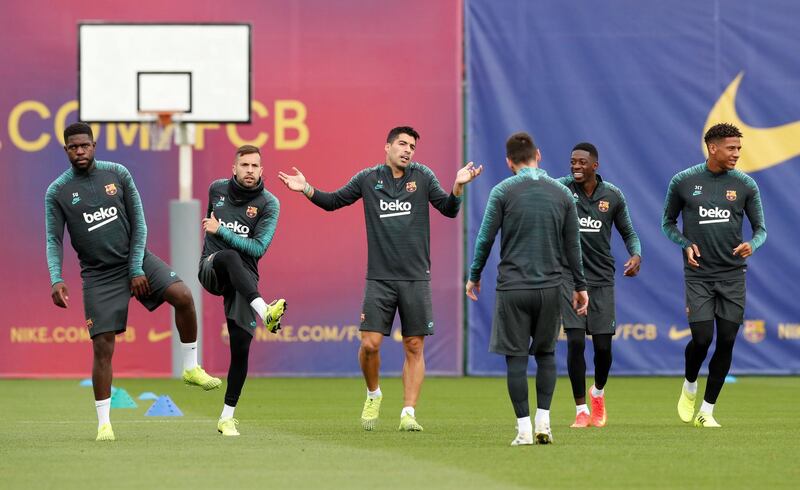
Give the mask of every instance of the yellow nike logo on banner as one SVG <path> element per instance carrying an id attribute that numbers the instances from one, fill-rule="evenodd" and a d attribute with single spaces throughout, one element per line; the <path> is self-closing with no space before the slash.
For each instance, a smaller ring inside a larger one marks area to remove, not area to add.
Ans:
<path id="1" fill-rule="evenodd" d="M 748 125 L 740 119 L 736 111 L 736 95 L 744 72 L 740 72 L 724 91 L 711 110 L 706 121 L 703 134 L 714 124 L 725 122 L 735 125 L 741 130 L 744 136 L 737 168 L 745 172 L 752 172 L 762 170 L 782 163 L 800 155 L 800 121 L 769 128 L 756 128 Z M 707 156 L 706 145 L 702 143 L 703 153 Z"/>
<path id="2" fill-rule="evenodd" d="M 164 331 L 162 332 L 158 332 L 151 328 L 148 332 L 148 341 L 153 342 L 159 342 L 170 337 L 172 334 L 171 330 Z"/>
<path id="3" fill-rule="evenodd" d="M 674 340 L 675 341 L 680 340 L 691 335 L 691 329 L 689 328 L 682 329 L 678 329 L 672 324 L 669 331 L 669 335 L 670 340 Z"/>

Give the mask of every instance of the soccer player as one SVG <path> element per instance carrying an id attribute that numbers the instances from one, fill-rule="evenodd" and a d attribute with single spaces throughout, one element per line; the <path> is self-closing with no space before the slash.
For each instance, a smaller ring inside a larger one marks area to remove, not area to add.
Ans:
<path id="1" fill-rule="evenodd" d="M 480 277 L 498 230 L 502 229 L 494 314 L 489 350 L 506 357 L 508 391 L 517 419 L 518 433 L 511 446 L 553 443 L 549 412 L 556 381 L 556 367 L 554 353 L 560 325 L 559 295 L 563 277 L 562 254 L 566 255 L 566 260 L 573 279 L 572 303 L 578 315 L 586 315 L 589 299 L 582 265 L 577 213 L 571 193 L 539 167 L 541 154 L 530 135 L 521 131 L 511 135 L 506 144 L 506 163 L 514 175 L 497 184 L 491 191 L 476 243 L 469 278 L 465 286 L 466 295 L 475 302 L 481 287 Z M 536 378 L 537 408 L 532 431 L 528 398 L 527 370 L 529 355 L 534 355 L 537 366 Z"/>
<path id="2" fill-rule="evenodd" d="M 362 410 L 361 423 L 364 430 L 371 431 L 376 427 L 382 396 L 379 382 L 380 348 L 384 336 L 389 336 L 397 309 L 400 315 L 405 356 L 403 371 L 404 400 L 399 431 L 422 431 L 423 427 L 416 420 L 415 408 L 423 380 L 425 368 L 423 350 L 425 336 L 434 334 L 430 281 L 430 247 L 429 202 L 443 215 L 452 218 L 456 217 L 460 207 L 464 186 L 481 173 L 483 166 L 475 167 L 472 161 L 458 171 L 451 193 L 444 192 L 430 168 L 412 161 L 420 135 L 412 127 L 396 127 L 389 132 L 385 146 L 385 163 L 364 169 L 353 177 L 345 186 L 332 193 L 324 192 L 309 185 L 304 175 L 295 167 L 293 176 L 280 171 L 279 176 L 289 189 L 303 193 L 314 204 L 330 212 L 363 198 L 368 247 L 368 265 L 360 328 L 361 334 L 359 361 L 367 386 L 367 397 Z"/>
<path id="3" fill-rule="evenodd" d="M 52 287 L 51 296 L 55 305 L 67 309 L 69 302 L 68 289 L 62 277 L 63 235 L 65 223 L 80 263 L 86 322 L 92 340 L 94 356 L 92 380 L 98 418 L 98 441 L 115 439 L 110 420 L 112 361 L 116 335 L 125 331 L 130 297 L 135 296 L 148 310 L 153 311 L 166 301 L 175 308 L 175 321 L 180 337 L 183 356 L 183 379 L 185 383 L 200 386 L 207 391 L 216 388 L 222 383 L 219 379 L 208 375 L 197 363 L 196 314 L 190 290 L 164 262 L 145 248 L 147 231 L 140 196 L 129 172 L 123 165 L 94 159 L 96 145 L 90 125 L 75 122 L 64 130 L 65 151 L 72 166 L 48 186 L 45 198 L 46 228 L 46 252 Z"/>
<path id="4" fill-rule="evenodd" d="M 625 264 L 624 276 L 635 277 L 640 270 L 641 250 L 639 238 L 631 223 L 625 198 L 620 189 L 603 179 L 596 172 L 599 165 L 597 149 L 592 143 L 583 142 L 576 144 L 571 153 L 570 165 L 571 175 L 558 179 L 574 196 L 578 214 L 582 257 L 589 295 L 592 299 L 586 316 L 577 316 L 572 307 L 572 293 L 574 289 L 570 275 L 565 270 L 561 291 L 561 313 L 568 344 L 567 366 L 576 405 L 576 420 L 570 427 L 604 427 L 607 422 L 604 392 L 612 362 L 612 337 L 615 333 L 614 258 L 611 252 L 611 227 L 615 226 L 623 239 L 630 257 Z M 587 405 L 585 381 L 586 367 L 584 355 L 586 333 L 592 334 L 594 353 L 595 381 L 590 390 L 591 414 Z"/>
<path id="5" fill-rule="evenodd" d="M 280 298 L 267 305 L 258 290 L 258 262 L 269 247 L 275 233 L 280 207 L 278 199 L 264 189 L 260 149 L 246 144 L 236 150 L 232 178 L 215 181 L 210 185 L 208 207 L 202 226 L 206 234 L 199 270 L 199 279 L 204 288 L 212 294 L 223 297 L 231 357 L 223 409 L 217 424 L 218 431 L 225 436 L 238 436 L 238 422 L 233 415 L 247 375 L 250 346 L 256 326 L 256 313 L 270 332 L 275 333 L 280 329 L 280 322 L 286 308 L 286 301 Z"/>
<path id="6" fill-rule="evenodd" d="M 698 374 L 712 341 L 716 322 L 716 346 L 708 367 L 708 377 L 702 404 L 694 419 L 695 427 L 720 427 L 713 415 L 713 410 L 731 364 L 734 343 L 744 316 L 746 259 L 765 242 L 767 234 L 758 186 L 752 178 L 735 168 L 740 154 L 742 132 L 731 124 L 722 123 L 712 126 L 705 134 L 704 139 L 708 152 L 708 160 L 676 174 L 671 180 L 666 196 L 662 224 L 663 233 L 684 250 L 685 299 L 691 338 L 685 349 L 685 378 L 678 403 L 678 414 L 685 423 L 692 421 L 695 408 Z M 744 213 L 751 224 L 753 238 L 748 242 L 743 242 L 742 231 Z M 682 215 L 683 233 L 677 228 L 678 214 Z"/>

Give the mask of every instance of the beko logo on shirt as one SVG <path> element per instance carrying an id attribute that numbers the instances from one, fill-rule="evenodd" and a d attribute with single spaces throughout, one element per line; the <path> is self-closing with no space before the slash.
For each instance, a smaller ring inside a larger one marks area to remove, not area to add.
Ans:
<path id="1" fill-rule="evenodd" d="M 602 226 L 602 221 L 593 219 L 589 216 L 579 218 L 580 232 L 599 232 Z"/>
<path id="2" fill-rule="evenodd" d="M 118 212 L 117 207 L 113 206 L 108 208 L 101 208 L 93 213 L 82 213 L 85 223 L 90 224 L 97 223 L 88 228 L 87 231 L 92 231 L 109 223 L 118 219 Z"/>
<path id="3" fill-rule="evenodd" d="M 699 224 L 707 224 L 714 223 L 729 222 L 732 213 L 728 210 L 716 207 L 710 208 L 706 208 L 700 205 L 699 210 L 699 214 L 701 218 L 711 218 L 703 220 L 704 219 L 699 220 Z"/>
<path id="4" fill-rule="evenodd" d="M 387 202 L 381 199 L 379 203 L 381 211 L 391 211 L 390 213 L 380 214 L 379 217 L 383 218 L 407 215 L 411 214 L 412 204 L 409 202 L 402 202 L 398 200 Z"/>
<path id="5" fill-rule="evenodd" d="M 219 220 L 220 225 L 225 227 L 229 229 L 238 235 L 245 237 L 249 236 L 250 228 L 246 225 L 240 224 L 237 220 L 232 223 L 223 221 L 224 220 Z"/>

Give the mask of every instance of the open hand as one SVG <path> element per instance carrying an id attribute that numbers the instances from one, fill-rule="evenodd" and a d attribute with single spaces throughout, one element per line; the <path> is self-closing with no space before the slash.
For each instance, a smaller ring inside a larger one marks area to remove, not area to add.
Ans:
<path id="1" fill-rule="evenodd" d="M 278 175 L 279 179 L 292 191 L 301 192 L 304 190 L 307 183 L 306 179 L 302 173 L 295 167 L 291 167 L 295 171 L 295 175 L 290 175 L 283 172 L 279 172 Z"/>
<path id="2" fill-rule="evenodd" d="M 482 165 L 475 167 L 474 162 L 470 162 L 458 171 L 456 177 L 455 183 L 457 184 L 463 185 L 468 183 L 475 179 L 481 173 L 483 169 Z"/>

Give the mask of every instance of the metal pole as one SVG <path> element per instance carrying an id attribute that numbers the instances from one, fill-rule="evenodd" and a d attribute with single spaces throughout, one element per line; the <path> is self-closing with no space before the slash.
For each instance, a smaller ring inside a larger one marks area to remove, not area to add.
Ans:
<path id="1" fill-rule="evenodd" d="M 201 252 L 201 235 L 200 231 L 201 211 L 200 201 L 192 198 L 192 150 L 194 142 L 194 125 L 176 122 L 175 142 L 179 147 L 179 199 L 170 201 L 170 233 L 171 263 L 174 270 L 189 288 L 192 294 L 197 315 L 197 342 L 198 362 L 202 362 L 202 290 L 198 278 L 198 268 Z M 172 377 L 177 378 L 182 375 L 182 356 L 180 343 L 173 312 L 172 321 Z"/>

